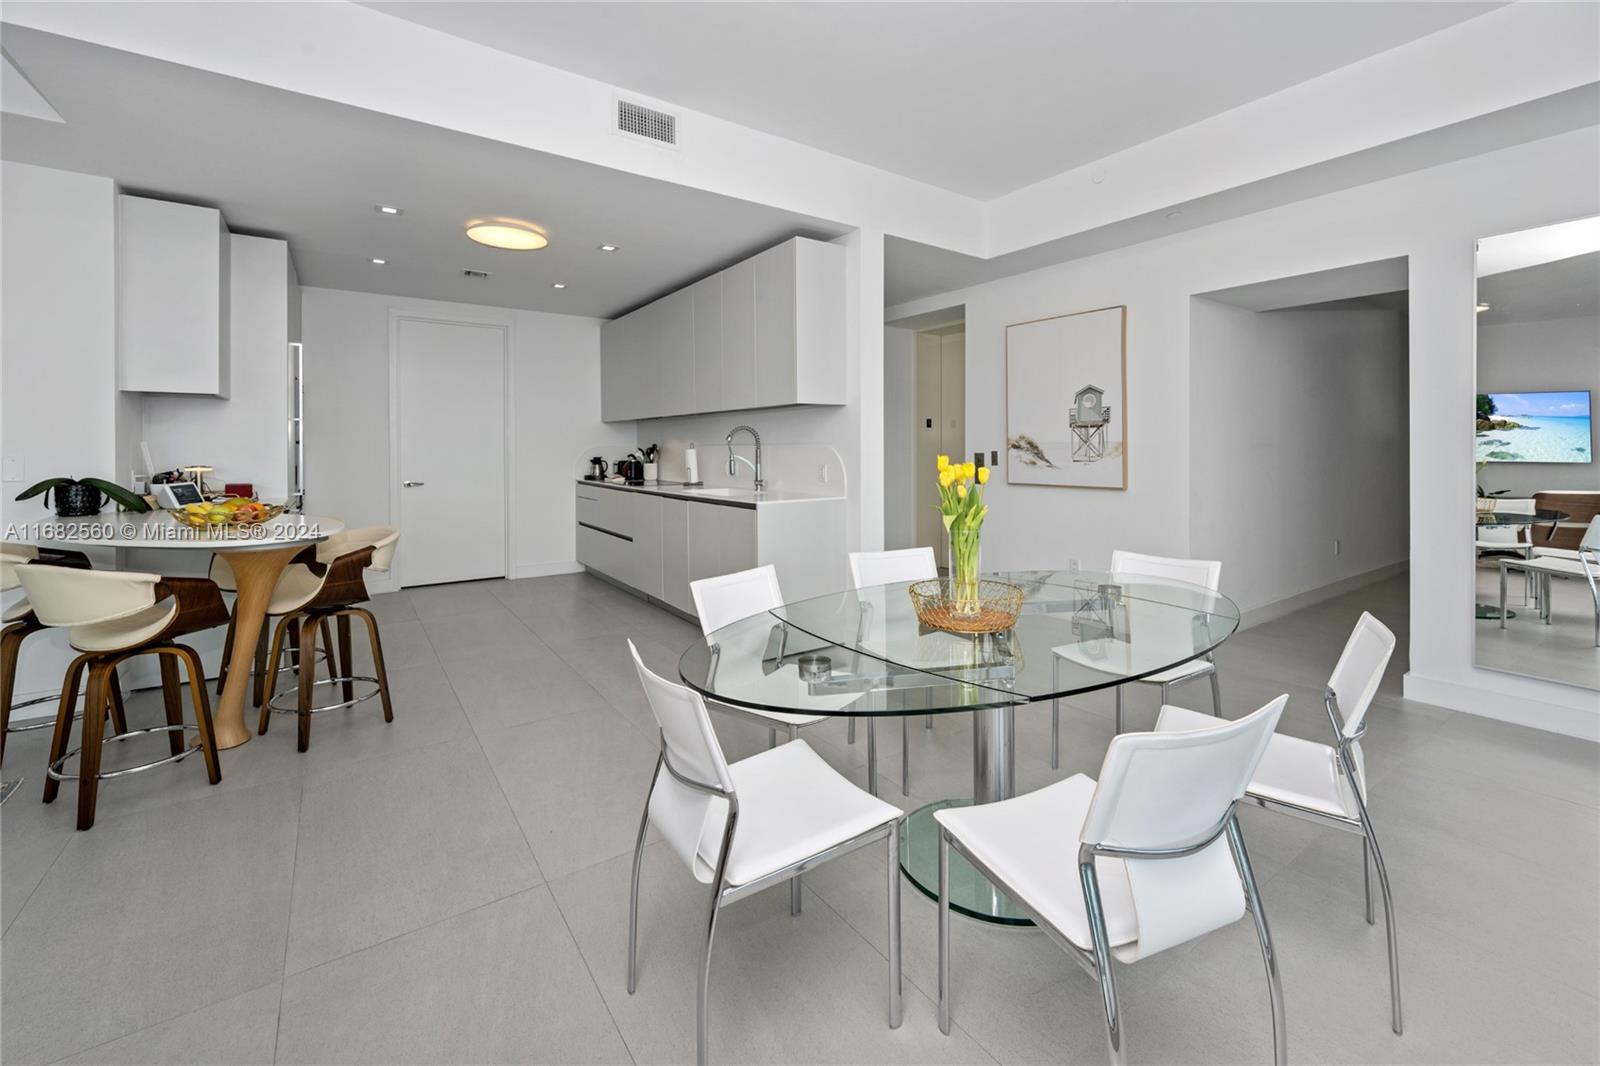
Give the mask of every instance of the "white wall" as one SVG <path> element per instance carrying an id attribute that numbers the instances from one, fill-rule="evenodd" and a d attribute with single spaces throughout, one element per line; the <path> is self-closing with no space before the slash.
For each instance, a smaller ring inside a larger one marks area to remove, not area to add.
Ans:
<path id="1" fill-rule="evenodd" d="M 277 502 L 288 497 L 287 434 L 290 379 L 288 347 L 292 322 L 298 318 L 299 293 L 286 241 L 234 234 L 230 239 L 230 388 L 228 397 L 150 394 L 143 399 L 143 435 L 160 470 L 199 462 L 215 467 L 207 482 L 220 489 L 226 481 L 250 481 L 261 498 Z"/>
<path id="2" fill-rule="evenodd" d="M 1124 492 L 991 485 L 984 564 L 999 567 L 1057 566 L 1076 556 L 1088 566 L 1104 566 L 1114 546 L 1180 555 L 1189 550 L 1190 438 L 1189 304 L 1192 294 L 1404 255 L 1410 262 L 1411 642 L 1406 692 L 1417 699 L 1599 738 L 1600 723 L 1593 692 L 1477 669 L 1473 664 L 1472 545 L 1462 526 L 1474 492 L 1472 436 L 1462 416 L 1474 394 L 1475 239 L 1600 212 L 1600 130 L 1589 128 L 1065 264 L 892 308 L 884 317 L 892 321 L 960 303 L 966 305 L 968 448 L 1004 448 L 1004 326 L 1044 315 L 1127 303 L 1130 485 Z"/>
<path id="3" fill-rule="evenodd" d="M 1195 556 L 1222 560 L 1225 589 L 1246 613 L 1406 560 L 1408 548 L 1406 321 L 1400 312 L 1373 310 L 1295 310 L 1254 312 L 1202 297 L 1191 302 L 1190 550 Z"/>
<path id="4" fill-rule="evenodd" d="M 1600 401 L 1600 318 L 1588 317 L 1480 325 L 1477 332 L 1478 372 L 1477 392 L 1505 392 L 1588 389 L 1591 394 L 1591 415 Z M 1478 477 L 1488 490 L 1507 489 L 1510 496 L 1530 496 L 1538 490 L 1600 489 L 1600 467 L 1593 461 L 1582 464 L 1491 463 Z"/>
<path id="5" fill-rule="evenodd" d="M 109 179 L 7 162 L 0 164 L 0 416 L 0 452 L 13 470 L 0 487 L 0 517 L 5 524 L 42 521 L 51 517 L 38 498 L 20 503 L 12 498 L 33 482 L 58 475 L 115 479 L 119 406 L 116 384 L 116 188 Z M 70 655 L 63 634 L 51 633 L 30 637 L 19 662 L 16 699 L 57 691 Z M 8 606 L 19 594 L 4 597 Z M 120 423 L 129 424 L 126 408 Z"/>
<path id="6" fill-rule="evenodd" d="M 496 323 L 510 326 L 514 442 L 511 520 L 511 576 L 520 577 L 576 570 L 574 498 L 571 481 L 576 460 L 597 448 L 626 451 L 634 442 L 631 425 L 607 426 L 599 421 L 599 321 L 595 319 L 308 287 L 301 290 L 306 389 L 307 511 L 338 516 L 350 525 L 390 525 L 389 406 L 389 322 L 391 310 L 455 321 Z"/>

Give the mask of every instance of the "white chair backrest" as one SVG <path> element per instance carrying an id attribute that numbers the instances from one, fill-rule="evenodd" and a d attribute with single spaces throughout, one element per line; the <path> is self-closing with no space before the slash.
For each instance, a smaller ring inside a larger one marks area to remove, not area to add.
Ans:
<path id="1" fill-rule="evenodd" d="M 933 548 L 925 547 L 873 552 L 851 552 L 848 558 L 853 585 L 856 589 L 905 582 L 935 579 L 939 576 Z"/>
<path id="2" fill-rule="evenodd" d="M 1119 550 L 1112 553 L 1111 574 L 1114 578 L 1146 578 L 1161 581 L 1171 581 L 1201 586 L 1215 592 L 1219 588 L 1221 561 L 1195 560 L 1147 555 Z"/>
<path id="3" fill-rule="evenodd" d="M 1580 543 L 1580 552 L 1600 553 L 1600 515 L 1596 515 L 1591 521 Z"/>
<path id="4" fill-rule="evenodd" d="M 1080 835 L 1083 842 L 1141 851 L 1170 850 L 1192 845 L 1218 826 L 1231 804 L 1242 796 L 1271 737 L 1288 697 L 1283 694 L 1248 716 L 1207 729 L 1167 733 L 1128 733 L 1112 738 Z"/>
<path id="5" fill-rule="evenodd" d="M 646 667 L 631 639 L 627 642 L 640 680 L 659 727 L 668 762 L 677 773 L 702 784 L 733 792 L 733 780 L 701 696 L 690 688 L 665 680 Z M 658 775 L 650 802 L 651 822 L 700 881 L 707 882 L 712 878 L 727 810 L 727 800 L 683 785 L 664 766 Z"/>
<path id="6" fill-rule="evenodd" d="M 1536 512 L 1536 501 L 1532 498 L 1519 498 L 1501 497 L 1496 500 L 1495 507 L 1496 511 L 1521 514 L 1532 514 Z"/>
<path id="7" fill-rule="evenodd" d="M 703 633 L 707 635 L 730 624 L 781 606 L 783 600 L 774 566 L 766 566 L 691 582 L 691 591 Z"/>
<path id="8" fill-rule="evenodd" d="M 30 546 L 8 544 L 0 547 L 0 591 L 9 591 L 19 587 L 20 582 L 16 575 L 18 567 L 38 557 L 38 549 Z"/>
<path id="9" fill-rule="evenodd" d="M 124 618 L 156 603 L 155 586 L 162 578 L 159 574 L 134 572 L 85 570 L 51 565 L 30 564 L 17 567 L 17 574 L 37 617 L 47 626 L 78 626 Z"/>
<path id="10" fill-rule="evenodd" d="M 342 555 L 370 545 L 374 550 L 368 569 L 385 573 L 391 568 L 399 537 L 399 530 L 389 527 L 376 526 L 342 530 L 318 545 L 316 554 L 319 562 L 330 563 Z"/>
<path id="11" fill-rule="evenodd" d="M 1343 733 L 1348 737 L 1356 735 L 1373 700 L 1396 644 L 1396 637 L 1387 627 L 1368 612 L 1363 612 L 1345 646 L 1329 680 L 1329 686 L 1334 692 L 1344 724 Z"/>

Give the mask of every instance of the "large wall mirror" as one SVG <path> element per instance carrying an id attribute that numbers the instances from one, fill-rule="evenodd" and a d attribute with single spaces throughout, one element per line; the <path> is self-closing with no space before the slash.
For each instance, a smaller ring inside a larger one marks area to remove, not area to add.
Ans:
<path id="1" fill-rule="evenodd" d="M 1474 418 L 1478 495 L 1475 509 L 1476 663 L 1481 666 L 1600 690 L 1600 469 L 1595 456 L 1595 402 L 1600 399 L 1600 218 L 1589 218 L 1479 240 L 1477 258 L 1477 391 Z"/>

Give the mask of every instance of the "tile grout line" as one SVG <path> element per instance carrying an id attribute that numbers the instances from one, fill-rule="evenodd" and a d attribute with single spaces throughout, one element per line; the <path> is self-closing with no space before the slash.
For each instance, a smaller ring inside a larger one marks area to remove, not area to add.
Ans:
<path id="1" fill-rule="evenodd" d="M 38 880 L 29 891 L 25 900 L 12 917 L 0 931 L 1 939 L 22 914 L 32 900 L 35 894 L 41 886 L 74 838 L 73 835 L 66 835 L 60 847 Z"/>
<path id="2" fill-rule="evenodd" d="M 148 1024 L 113 1037 L 90 1047 L 71 1051 L 62 1057 L 50 1060 L 51 1066 L 65 1062 L 73 1056 L 81 1056 L 101 1049 L 119 1041 L 196 1014 L 234 999 L 247 996 L 270 986 L 273 982 L 269 982 L 251 988 L 194 1006 L 178 1014 L 160 1018 Z"/>
<path id="3" fill-rule="evenodd" d="M 291 865 L 289 884 L 289 898 L 286 910 L 284 951 L 279 980 L 279 993 L 274 1032 L 273 1063 L 277 1062 L 283 1022 L 283 1004 L 287 973 L 287 966 L 292 936 L 294 905 L 294 889 L 298 864 L 298 850 L 302 833 L 305 785 L 303 778 L 299 783 L 297 802 L 295 844 Z"/>
<path id="4" fill-rule="evenodd" d="M 636 1064 L 638 1060 L 626 1038 L 612 1011 L 609 1001 L 600 987 L 589 960 L 577 938 L 554 891 L 547 882 L 545 886 L 569 936 L 574 948 L 584 965 L 594 990 L 631 1062 Z"/>

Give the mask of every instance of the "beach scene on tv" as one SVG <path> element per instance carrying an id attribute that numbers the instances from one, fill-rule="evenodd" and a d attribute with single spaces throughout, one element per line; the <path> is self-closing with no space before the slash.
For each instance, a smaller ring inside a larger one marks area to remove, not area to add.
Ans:
<path id="1" fill-rule="evenodd" d="M 1544 391 L 1534 392 L 1478 394 L 1476 404 L 1476 458 L 1480 462 L 1585 463 L 1592 461 L 1591 394 L 1587 391 Z"/>

